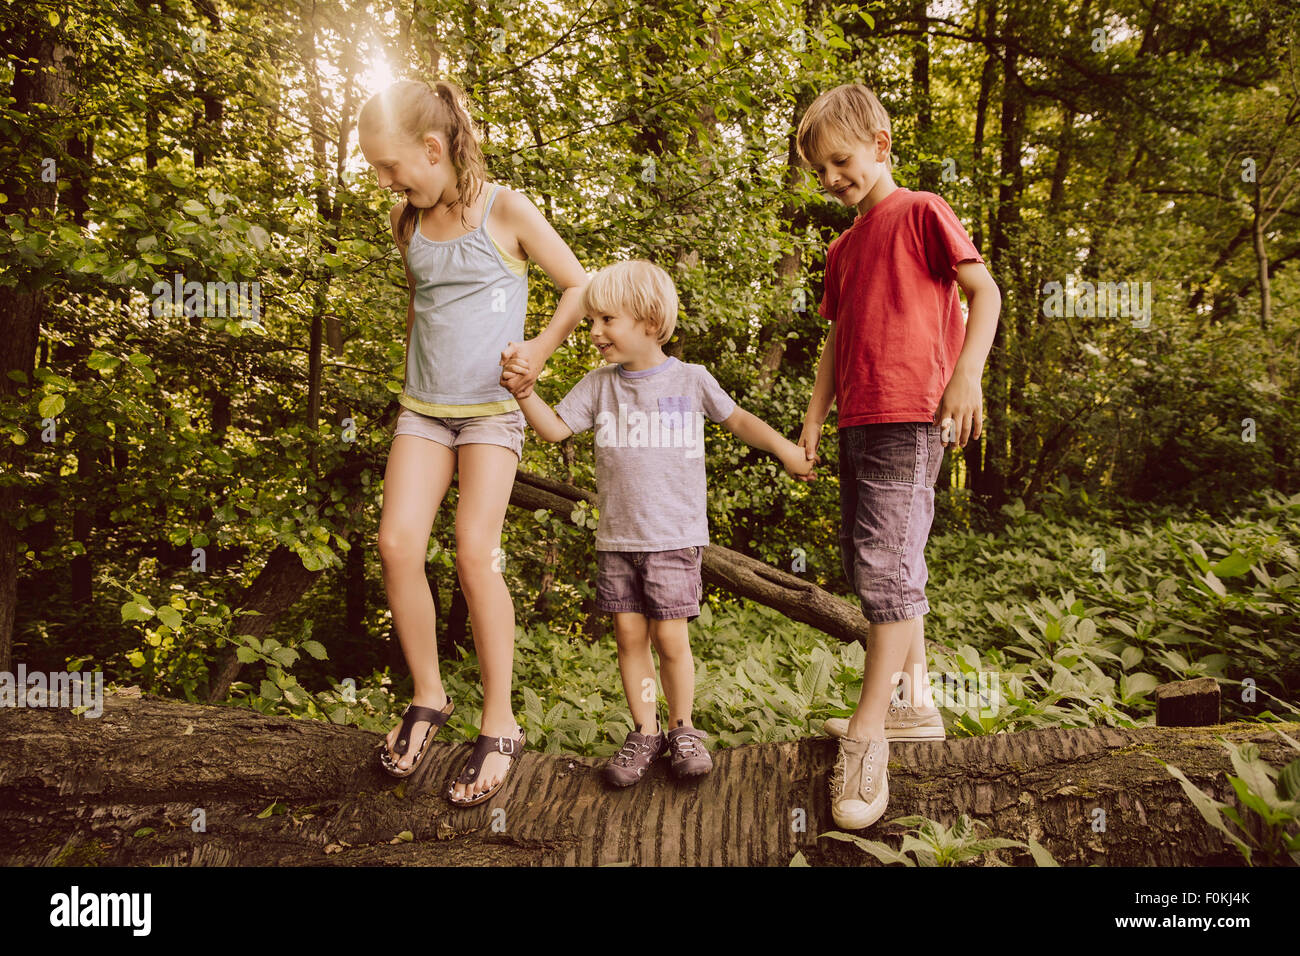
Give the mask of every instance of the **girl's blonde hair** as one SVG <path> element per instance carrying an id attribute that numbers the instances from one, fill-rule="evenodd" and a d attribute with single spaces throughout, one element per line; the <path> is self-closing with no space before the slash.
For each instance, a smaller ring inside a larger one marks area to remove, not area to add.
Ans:
<path id="1" fill-rule="evenodd" d="M 859 82 L 838 86 L 819 95 L 806 111 L 801 119 L 796 136 L 796 147 L 805 164 L 811 165 L 812 159 L 833 152 L 836 147 L 852 146 L 860 141 L 874 145 L 876 135 L 881 129 L 892 136 L 889 116 L 879 100 L 869 88 Z M 887 156 L 888 167 L 892 170 L 892 156 Z"/>
<path id="2" fill-rule="evenodd" d="M 462 223 L 470 200 L 475 199 L 486 177 L 484 158 L 480 146 L 480 135 L 465 105 L 466 97 L 458 84 L 448 80 L 438 80 L 432 85 L 424 81 L 403 80 L 394 83 L 368 100 L 363 106 L 358 117 L 358 130 L 361 135 L 395 136 L 408 143 L 422 144 L 427 133 L 433 131 L 440 133 L 446 142 L 449 156 L 457 175 L 458 198 L 453 207 L 460 205 Z M 407 202 L 399 219 L 396 234 L 399 241 L 405 245 L 410 239 L 421 212 Z"/>
<path id="3" fill-rule="evenodd" d="M 611 315 L 631 315 L 637 322 L 648 322 L 658 327 L 657 342 L 661 345 L 668 341 L 675 329 L 679 300 L 675 286 L 669 274 L 661 267 L 645 259 L 635 259 L 612 264 L 599 270 L 591 276 L 582 295 L 581 306 L 586 316 Z"/>

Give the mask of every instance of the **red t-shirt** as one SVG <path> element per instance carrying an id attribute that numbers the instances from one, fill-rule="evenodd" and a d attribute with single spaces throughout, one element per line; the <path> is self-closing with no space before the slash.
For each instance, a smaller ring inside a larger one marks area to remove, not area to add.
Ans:
<path id="1" fill-rule="evenodd" d="M 946 200 L 936 194 L 899 187 L 861 216 L 828 246 L 824 289 L 819 311 L 826 320 L 837 321 L 834 361 L 838 427 L 885 422 L 932 421 L 963 345 L 965 330 L 955 270 L 957 263 L 983 260 Z"/>

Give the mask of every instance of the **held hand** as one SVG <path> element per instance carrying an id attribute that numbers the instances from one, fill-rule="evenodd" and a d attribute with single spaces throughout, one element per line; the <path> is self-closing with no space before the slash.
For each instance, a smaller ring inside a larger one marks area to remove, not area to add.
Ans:
<path id="1" fill-rule="evenodd" d="M 821 439 L 821 426 L 815 426 L 810 423 L 805 422 L 798 442 L 796 446 L 805 457 L 805 461 L 809 462 L 807 471 L 794 471 L 788 468 L 791 474 L 806 481 L 810 481 L 816 478 L 811 468 L 822 461 L 816 453 Z"/>
<path id="2" fill-rule="evenodd" d="M 817 459 L 808 457 L 804 447 L 787 441 L 779 453 L 779 457 L 788 474 L 795 478 L 807 481 L 813 480 L 815 476 L 813 469 Z"/>
<path id="3" fill-rule="evenodd" d="M 528 398 L 533 392 L 532 381 L 536 376 L 529 376 L 530 368 L 525 360 L 518 358 L 512 358 L 507 361 L 499 383 L 511 391 L 512 395 L 517 399 Z"/>
<path id="4" fill-rule="evenodd" d="M 968 441 L 979 438 L 982 430 L 982 395 L 979 378 L 955 372 L 943 394 L 935 419 L 941 430 L 941 439 L 945 447 L 963 448 Z"/>
<path id="5" fill-rule="evenodd" d="M 500 363 L 507 371 L 503 372 L 502 381 L 503 386 L 509 388 L 516 397 L 521 397 L 516 390 L 527 389 L 529 394 L 546 361 L 543 347 L 537 344 L 536 339 L 530 339 L 520 343 L 512 342 L 508 343 L 507 348 L 502 351 Z M 516 373 L 507 385 L 507 376 L 511 374 L 508 369 L 511 362 L 517 360 L 522 361 L 525 370 L 522 374 L 522 378 L 516 377 L 521 373 Z"/>

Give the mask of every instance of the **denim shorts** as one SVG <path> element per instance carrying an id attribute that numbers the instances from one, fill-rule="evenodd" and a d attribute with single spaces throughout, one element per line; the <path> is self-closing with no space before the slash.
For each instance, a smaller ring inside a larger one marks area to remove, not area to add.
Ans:
<path id="1" fill-rule="evenodd" d="M 698 617 L 702 598 L 702 547 L 693 546 L 674 550 L 646 552 L 597 551 L 596 609 L 608 612 L 637 612 L 654 619 L 669 620 L 684 618 L 691 622 Z"/>
<path id="2" fill-rule="evenodd" d="M 512 449 L 521 461 L 524 438 L 525 417 L 519 409 L 483 416 L 450 418 L 426 416 L 403 406 L 392 436 L 410 434 L 425 438 L 454 449 L 458 445 L 476 443 L 500 445 Z"/>
<path id="3" fill-rule="evenodd" d="M 868 622 L 881 623 L 911 619 L 930 611 L 924 588 L 929 577 L 923 553 L 934 515 L 934 489 L 944 452 L 939 426 L 925 421 L 847 426 L 839 430 L 839 460 L 841 519 L 839 542 L 845 576 L 861 600 L 863 613 Z"/>

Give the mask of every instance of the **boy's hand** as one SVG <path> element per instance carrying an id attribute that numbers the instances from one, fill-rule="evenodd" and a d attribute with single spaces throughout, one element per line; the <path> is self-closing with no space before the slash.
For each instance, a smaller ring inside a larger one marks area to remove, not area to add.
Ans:
<path id="1" fill-rule="evenodd" d="M 517 358 L 503 359 L 504 369 L 499 384 L 508 389 L 516 399 L 528 398 L 533 393 L 533 385 L 536 375 L 532 375 L 530 365 L 525 359 Z"/>
<path id="2" fill-rule="evenodd" d="M 808 457 L 805 448 L 800 444 L 796 444 L 786 441 L 779 451 L 778 456 L 786 470 L 793 477 L 808 480 L 815 478 L 813 469 L 817 459 Z"/>
<path id="3" fill-rule="evenodd" d="M 793 470 L 787 466 L 787 470 L 794 476 L 806 481 L 815 480 L 815 475 L 812 470 L 815 465 L 820 463 L 820 459 L 816 452 L 819 445 L 822 431 L 822 426 L 805 422 L 798 442 L 796 446 L 805 457 L 808 466 L 806 470 L 800 471 Z"/>
<path id="4" fill-rule="evenodd" d="M 500 382 L 502 386 L 508 388 L 516 398 L 527 397 L 531 392 L 531 388 L 545 363 L 546 356 L 542 354 L 542 347 L 536 344 L 535 338 L 520 343 L 509 342 L 506 349 L 502 351 L 499 363 L 504 369 Z M 514 360 L 522 363 L 523 372 L 510 372 L 510 364 Z"/>
<path id="5" fill-rule="evenodd" d="M 943 393 L 935 419 L 941 430 L 941 438 L 945 448 L 952 447 L 962 448 L 969 440 L 979 438 L 982 428 L 982 393 L 979 378 L 957 370 Z"/>

